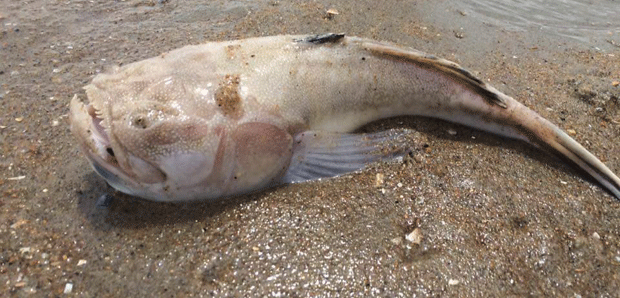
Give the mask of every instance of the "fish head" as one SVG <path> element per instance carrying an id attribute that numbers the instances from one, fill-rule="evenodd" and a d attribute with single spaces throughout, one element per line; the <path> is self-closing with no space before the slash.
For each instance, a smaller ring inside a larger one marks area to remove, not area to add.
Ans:
<path id="1" fill-rule="evenodd" d="M 196 91 L 198 83 L 188 78 L 161 79 L 145 81 L 117 75 L 99 75 L 85 89 L 89 102 L 84 102 L 75 95 L 71 102 L 71 129 L 81 145 L 82 150 L 97 173 L 116 189 L 127 194 L 158 201 L 181 201 L 216 198 L 240 194 L 270 186 L 284 173 L 290 161 L 293 138 L 287 131 L 274 124 L 258 121 L 249 122 L 242 119 L 232 119 L 218 110 L 213 90 Z"/>

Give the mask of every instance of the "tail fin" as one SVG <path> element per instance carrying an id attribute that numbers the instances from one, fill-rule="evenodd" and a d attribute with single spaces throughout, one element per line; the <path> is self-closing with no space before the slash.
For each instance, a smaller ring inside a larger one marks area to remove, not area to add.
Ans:
<path id="1" fill-rule="evenodd" d="M 512 120 L 520 124 L 522 133 L 533 143 L 539 145 L 552 148 L 561 155 L 569 159 L 595 179 L 618 199 L 620 200 L 620 178 L 615 174 L 602 162 L 575 140 L 565 133 L 561 129 L 533 111 L 524 106 L 519 103 L 515 107 L 515 113 L 512 114 Z M 520 121 L 518 118 L 523 119 L 528 119 L 528 121 Z M 536 121 L 529 121 L 532 119 L 536 119 Z"/>

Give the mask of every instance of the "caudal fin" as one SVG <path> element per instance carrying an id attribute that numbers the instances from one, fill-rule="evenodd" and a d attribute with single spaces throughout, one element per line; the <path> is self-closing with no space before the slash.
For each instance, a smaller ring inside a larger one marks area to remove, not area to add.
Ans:
<path id="1" fill-rule="evenodd" d="M 526 107 L 518 103 L 519 107 L 515 107 L 515 111 L 512 115 L 513 120 L 522 125 L 521 132 L 533 143 L 553 148 L 561 155 L 569 159 L 595 179 L 618 199 L 620 200 L 620 178 L 613 172 L 602 162 L 575 140 L 565 133 L 558 127 Z M 528 119 L 528 121 L 520 121 L 516 118 Z M 529 121 L 532 119 L 537 119 L 534 121 Z"/>

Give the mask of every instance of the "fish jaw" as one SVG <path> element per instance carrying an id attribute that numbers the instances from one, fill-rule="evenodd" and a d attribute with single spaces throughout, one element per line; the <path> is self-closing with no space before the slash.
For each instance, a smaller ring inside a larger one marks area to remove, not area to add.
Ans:
<path id="1" fill-rule="evenodd" d="M 105 128 L 99 115 L 97 110 L 92 103 L 88 104 L 83 103 L 76 94 L 71 101 L 70 106 L 70 116 L 71 130 L 80 144 L 80 149 L 91 163 L 94 170 L 108 181 L 114 188 L 126 193 L 132 194 L 136 192 L 135 190 L 142 188 L 144 182 L 155 184 L 164 182 L 166 178 L 165 174 L 156 168 L 150 165 L 141 165 L 143 174 L 138 178 L 134 171 L 126 170 L 127 166 L 121 166 L 118 156 L 123 152 L 111 139 L 109 135 L 109 130 Z M 130 156 L 132 162 L 134 158 Z M 139 164 L 140 162 L 133 161 Z"/>

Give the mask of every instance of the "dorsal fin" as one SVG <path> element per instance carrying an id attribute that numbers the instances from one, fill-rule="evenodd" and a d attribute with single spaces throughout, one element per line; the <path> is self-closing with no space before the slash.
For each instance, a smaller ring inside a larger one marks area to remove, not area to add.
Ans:
<path id="1" fill-rule="evenodd" d="M 295 42 L 307 42 L 315 44 L 317 44 L 332 43 L 341 40 L 346 35 L 343 33 L 327 33 L 325 34 L 313 35 L 305 37 L 301 39 L 294 39 Z"/>
<path id="2" fill-rule="evenodd" d="M 365 40 L 360 43 L 364 48 L 374 54 L 413 63 L 425 68 L 438 71 L 458 81 L 479 93 L 485 95 L 484 98 L 490 103 L 506 109 L 507 105 L 500 92 L 489 86 L 484 82 L 479 79 L 456 63 L 445 59 L 439 58 L 423 52 L 412 49 L 404 49 L 386 44 Z"/>

